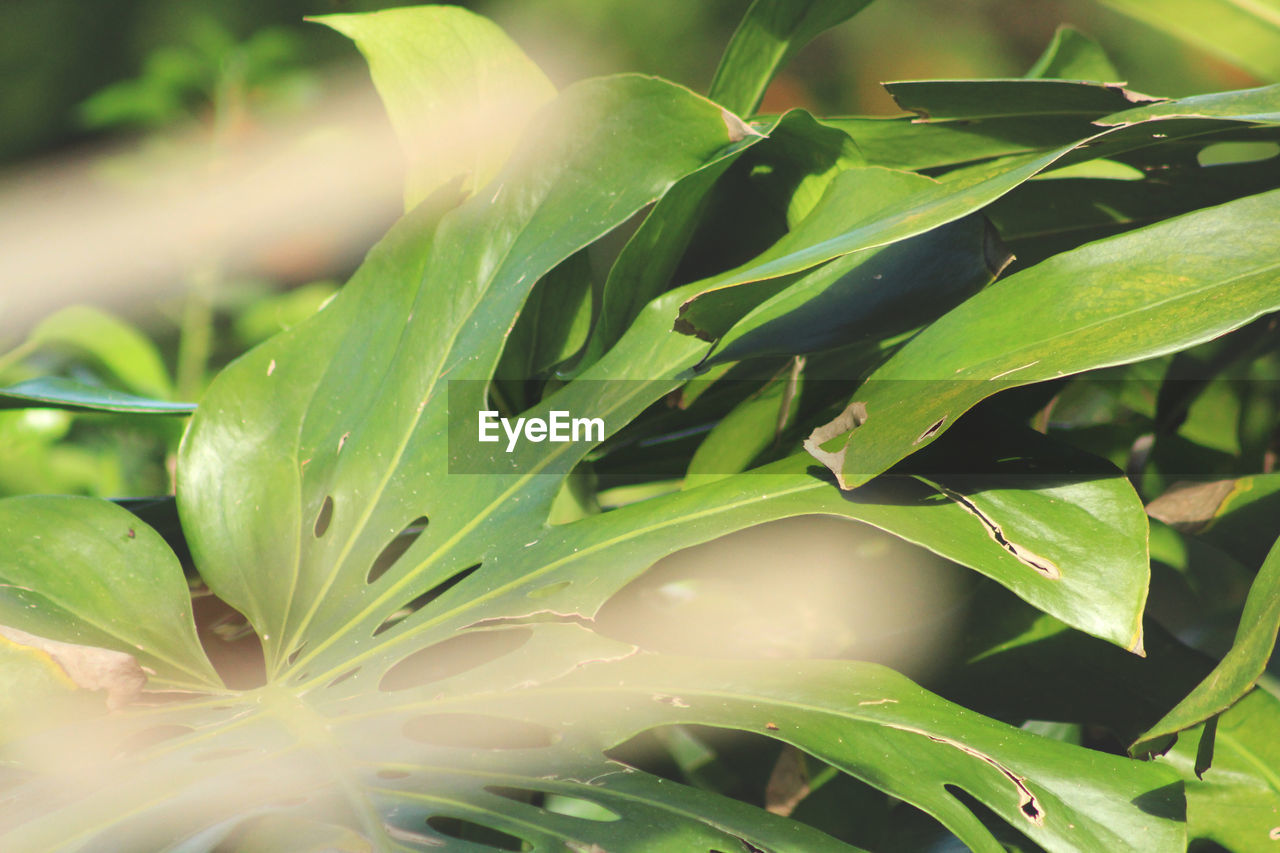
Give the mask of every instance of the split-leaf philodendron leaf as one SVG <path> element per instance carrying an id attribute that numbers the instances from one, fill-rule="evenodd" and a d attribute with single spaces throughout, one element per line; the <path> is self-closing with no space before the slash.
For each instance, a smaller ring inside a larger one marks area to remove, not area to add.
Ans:
<path id="1" fill-rule="evenodd" d="M 555 97 L 541 72 L 492 24 L 449 6 L 325 18 L 359 44 L 410 155 L 409 210 L 323 310 L 232 362 L 201 398 L 179 452 L 176 495 L 182 537 L 208 590 L 245 616 L 263 648 L 265 684 L 234 690 L 203 652 L 182 565 L 161 535 L 124 507 L 87 497 L 25 496 L 0 500 L 1 846 L 14 851 L 339 849 L 344 850 L 851 851 L 857 844 L 718 792 L 683 786 L 626 757 L 621 747 L 667 725 L 741 731 L 801 750 L 843 780 L 924 815 L 971 850 L 1001 852 L 1010 833 L 1050 851 L 1185 850 L 1189 802 L 1203 811 L 1237 784 L 1188 772 L 1187 744 L 1152 762 L 1044 736 L 963 707 L 876 663 L 848 660 L 720 660 L 658 654 L 601 629 L 603 606 L 666 555 L 766 521 L 819 513 L 885 532 L 973 571 L 975 602 L 997 593 L 1031 614 L 962 664 L 966 672 L 1049 638 L 1076 638 L 1138 667 L 1151 572 L 1144 501 L 1123 471 L 1050 430 L 1051 398 L 1035 401 L 1040 432 L 995 416 L 996 392 L 1191 348 L 1280 309 L 1280 195 L 1237 180 L 1218 193 L 1186 193 L 1176 219 L 1146 209 L 1125 234 L 1063 251 L 993 283 L 1010 259 L 988 213 L 1028 203 L 1027 181 L 1075 163 L 1112 175 L 1199 139 L 1275 125 L 1274 93 L 1266 89 L 1166 102 L 1066 75 L 1114 77 L 1098 46 L 1064 30 L 1031 79 L 894 84 L 894 97 L 929 120 L 815 119 L 802 111 L 746 123 L 781 61 L 822 30 L 854 15 L 866 2 L 756 2 L 726 55 L 709 99 L 657 78 L 624 74 L 572 84 Z M 1245 612 L 1268 617 L 1222 665 L 1230 690 L 1207 681 L 1156 733 L 1209 732 L 1205 717 L 1222 711 L 1236 770 L 1267 749 L 1233 728 L 1260 700 L 1247 693 L 1274 635 L 1274 555 L 1263 568 Z M 603 512 L 592 489 L 615 465 L 643 471 L 659 447 L 694 438 L 671 490 Z M 183 414 L 190 407 L 42 380 L 0 391 L 0 404 Z M 565 411 L 603 421 L 599 433 L 576 442 L 468 443 L 487 412 L 532 418 Z M 495 92 L 519 103 L 493 144 L 437 158 L 423 136 L 448 136 L 457 104 Z M 756 223 L 773 242 L 699 259 L 699 235 L 733 233 L 737 221 L 711 222 L 735 191 L 762 199 Z M 72 677 L 55 653 L 67 644 L 146 674 L 146 691 Z M 664 401 L 717 362 L 725 365 L 684 414 Z M 1254 837 L 1206 817 L 1204 838 Z M 743 394 L 725 377 L 741 367 L 752 378 Z"/>

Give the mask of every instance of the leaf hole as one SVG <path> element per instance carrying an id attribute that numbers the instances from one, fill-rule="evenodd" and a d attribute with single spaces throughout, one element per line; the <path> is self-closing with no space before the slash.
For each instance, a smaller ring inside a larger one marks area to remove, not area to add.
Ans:
<path id="1" fill-rule="evenodd" d="M 330 688 L 334 687 L 350 679 L 360 672 L 361 668 L 357 666 L 339 675 L 330 681 L 326 687 Z"/>
<path id="2" fill-rule="evenodd" d="M 1265 141 L 1237 141 L 1212 143 L 1202 148 L 1196 155 L 1198 164 L 1203 167 L 1243 164 L 1270 160 L 1280 154 L 1280 143 Z"/>
<path id="3" fill-rule="evenodd" d="M 483 825 L 459 818 L 443 816 L 434 816 L 427 819 L 426 823 L 431 829 L 443 835 L 460 840 L 487 846 L 495 849 L 507 851 L 526 851 L 534 849 L 531 844 L 513 835 Z"/>
<path id="4" fill-rule="evenodd" d="M 387 544 L 371 565 L 366 581 L 371 584 L 381 578 L 417 540 L 426 529 L 428 522 L 427 517 L 423 516 L 411 522 Z"/>
<path id="5" fill-rule="evenodd" d="M 389 668 L 379 683 L 379 690 L 393 692 L 421 686 L 443 680 L 476 668 L 509 654 L 523 646 L 532 636 L 532 630 L 527 628 L 491 631 L 479 631 L 463 634 L 415 651 Z"/>
<path id="6" fill-rule="evenodd" d="M 997 813 L 984 802 L 954 783 L 947 783 L 943 786 L 949 794 L 967 808 L 983 823 L 992 828 L 1003 827 L 1007 830 L 1001 834 L 1009 836 L 1016 846 L 1021 848 L 1028 844 L 1031 840 L 1022 827 L 1013 823 L 1008 819 Z M 1035 802 L 1029 803 L 1024 801 L 1018 806 L 1021 816 L 1035 825 L 1043 825 L 1044 813 Z"/>
<path id="7" fill-rule="evenodd" d="M 305 648 L 307 644 L 305 642 L 301 644 L 290 653 L 287 658 L 287 663 L 290 667 L 294 664 Z"/>
<path id="8" fill-rule="evenodd" d="M 481 567 L 479 563 L 458 572 L 407 603 L 382 622 L 373 632 L 373 636 L 377 636 L 402 621 L 428 604 L 441 596 L 460 583 Z"/>
<path id="9" fill-rule="evenodd" d="M 446 713 L 417 716 L 405 722 L 402 730 L 405 736 L 418 742 L 434 746 L 454 748 L 495 750 L 517 750 L 549 747 L 557 741 L 555 732 L 540 724 L 509 718 L 488 715 L 459 713 L 453 714 Z"/>
<path id="10" fill-rule="evenodd" d="M 315 521 L 314 528 L 314 533 L 316 538 L 323 537 L 326 532 L 329 528 L 331 523 L 334 509 L 334 502 L 332 496 L 326 496 Z"/>
<path id="11" fill-rule="evenodd" d="M 500 786 L 487 786 L 483 789 L 488 792 L 513 801 L 530 805 L 548 812 L 599 822 L 613 822 L 621 819 L 621 815 L 593 801 L 581 798 L 531 789 Z"/>
<path id="12" fill-rule="evenodd" d="M 934 436 L 940 431 L 945 424 L 948 416 L 945 415 L 934 423 L 917 437 L 912 446 L 917 445 Z"/>

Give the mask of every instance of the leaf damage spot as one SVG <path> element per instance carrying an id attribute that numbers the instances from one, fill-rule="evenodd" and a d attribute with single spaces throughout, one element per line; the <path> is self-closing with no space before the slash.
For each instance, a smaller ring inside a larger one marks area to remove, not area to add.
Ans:
<path id="1" fill-rule="evenodd" d="M 999 233 L 990 220 L 983 217 L 983 248 L 984 262 L 993 280 L 997 279 L 1016 258 L 1000 237 Z"/>
<path id="2" fill-rule="evenodd" d="M 337 447 L 336 453 L 340 454 L 351 433 L 348 431 L 342 434 L 339 439 Z"/>
<path id="3" fill-rule="evenodd" d="M 570 839 L 563 841 L 566 847 L 575 853 L 610 853 L 606 849 L 594 843 L 587 844 L 587 843 Z"/>
<path id="4" fill-rule="evenodd" d="M 1019 812 L 1037 826 L 1044 826 L 1045 811 L 1026 783 L 1025 777 L 1020 776 L 993 757 L 958 740 L 912 727 L 890 723 L 885 723 L 887 727 L 924 736 L 930 740 L 959 750 L 987 764 L 997 770 L 1015 786 L 1019 799 Z"/>
<path id="5" fill-rule="evenodd" d="M 696 297 L 680 307 L 678 315 L 673 325 L 673 331 L 683 335 L 692 336 L 705 342 L 712 343 L 716 342 L 716 337 L 698 327 L 684 316 L 688 307 L 696 301 Z"/>
<path id="6" fill-rule="evenodd" d="M 721 115 L 727 130 L 730 143 L 739 143 L 749 136 L 761 136 L 761 134 L 746 124 L 734 113 L 722 108 Z"/>
<path id="7" fill-rule="evenodd" d="M 11 627 L 0 625 L 0 636 L 17 645 L 35 649 L 47 655 L 76 687 L 90 691 L 106 691 L 106 702 L 108 709 L 115 710 L 130 704 L 141 692 L 147 681 L 147 676 L 135 657 L 126 653 L 108 649 L 51 640 Z"/>
<path id="8" fill-rule="evenodd" d="M 271 376 L 276 368 L 276 362 L 273 358 L 269 363 L 266 372 L 266 376 Z"/>
<path id="9" fill-rule="evenodd" d="M 938 433 L 946 423 L 949 415 L 945 415 L 938 420 L 919 435 L 913 442 L 913 446 L 918 445 L 938 434 Z"/>
<path id="10" fill-rule="evenodd" d="M 776 723 L 772 722 L 766 722 L 765 728 L 770 731 L 778 731 L 779 727 Z"/>
<path id="11" fill-rule="evenodd" d="M 853 432 L 866 423 L 869 418 L 865 402 L 857 401 L 851 403 L 832 421 L 813 430 L 803 443 L 804 449 L 836 475 L 837 483 L 842 490 L 848 488 L 843 476 L 844 465 L 848 448 Z M 821 446 L 830 440 L 847 433 L 849 434 L 838 450 L 826 450 Z"/>
<path id="12" fill-rule="evenodd" d="M 1010 369 L 991 377 L 988 381 L 995 381 L 1008 376 L 1012 374 L 1027 369 L 1041 362 L 1038 360 Z"/>
<path id="13" fill-rule="evenodd" d="M 1125 83 L 1103 83 L 1104 88 L 1118 91 L 1125 99 L 1131 103 L 1138 104 L 1153 104 L 1167 101 L 1170 99 L 1146 95 L 1127 88 Z"/>
<path id="14" fill-rule="evenodd" d="M 897 704 L 899 700 L 888 698 L 883 698 L 876 700 L 869 700 L 858 702 L 859 706 L 870 706 L 886 704 Z"/>
<path id="15" fill-rule="evenodd" d="M 1213 524 L 1224 505 L 1239 487 L 1239 480 L 1228 479 L 1204 483 L 1176 482 L 1146 506 L 1146 511 L 1149 516 L 1170 525 L 1181 532 L 1197 534 L 1207 531 Z"/>
<path id="16" fill-rule="evenodd" d="M 318 513 L 314 525 L 314 534 L 316 538 L 322 537 L 329 528 L 332 520 L 334 509 L 334 502 L 332 496 L 326 496 Z"/>
<path id="17" fill-rule="evenodd" d="M 1006 535 L 1000 525 L 990 518 L 967 497 L 938 483 L 929 483 L 941 493 L 979 520 L 990 537 L 1013 557 L 1048 579 L 1055 580 L 1061 579 L 1061 573 L 1058 567 L 1051 561 L 1010 540 Z"/>
<path id="18" fill-rule="evenodd" d="M 679 697 L 663 694 L 655 694 L 651 697 L 656 701 L 677 708 L 687 709 L 691 706 Z"/>
<path id="19" fill-rule="evenodd" d="M 532 624 L 575 624 L 592 631 L 595 624 L 592 618 L 578 612 L 562 612 L 549 609 L 542 609 L 521 615 L 513 616 L 488 617 L 464 626 L 465 630 L 481 629 Z"/>

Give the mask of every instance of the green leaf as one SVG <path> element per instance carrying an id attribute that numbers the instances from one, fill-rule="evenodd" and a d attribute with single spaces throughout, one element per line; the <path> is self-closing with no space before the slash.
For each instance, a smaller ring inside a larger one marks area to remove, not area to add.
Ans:
<path id="1" fill-rule="evenodd" d="M 872 0 L 754 0 L 726 49 L 711 85 L 709 97 L 737 115 L 748 116 L 756 111 L 771 80 L 785 62 L 820 33 L 848 19 L 867 6 Z"/>
<path id="2" fill-rule="evenodd" d="M 1206 727 L 1202 726 L 1181 734 L 1175 748 L 1157 761 L 1178 769 L 1186 781 L 1188 837 L 1216 842 L 1231 850 L 1264 850 L 1275 844 L 1276 827 L 1280 826 L 1280 777 L 1275 770 L 1280 764 L 1280 743 L 1274 735 L 1280 722 L 1280 699 L 1258 687 L 1217 718 L 1212 747 L 1212 764 L 1206 771 L 1196 772 Z"/>
<path id="3" fill-rule="evenodd" d="M 1074 179 L 1068 182 L 1029 181 L 990 205 L 985 211 L 1021 262 L 1031 264 L 1058 252 L 1130 228 L 1280 186 L 1280 161 L 1208 168 L 1172 164 L 1158 161 L 1138 164 L 1148 174 L 1143 181 L 1125 180 Z M 1061 176 L 1068 170 L 1062 169 L 1039 176 L 1045 178 Z M 1090 166 L 1098 161 L 1087 161 L 1080 166 Z"/>
<path id="4" fill-rule="evenodd" d="M 1055 149 L 1095 134 L 1097 130 L 1088 117 L 1065 115 L 1015 115 L 992 118 L 921 122 L 910 118 L 834 117 L 821 119 L 824 124 L 842 130 L 855 140 L 867 165 L 910 170 L 932 169 L 993 158 Z"/>
<path id="5" fill-rule="evenodd" d="M 1099 44 L 1091 38 L 1070 26 L 1059 26 L 1050 44 L 1025 76 L 1036 79 L 1058 79 L 1118 83 L 1123 80 Z"/>
<path id="6" fill-rule="evenodd" d="M 920 808 L 937 818 L 974 851 L 998 851 L 1004 849 L 947 787 L 954 785 L 984 803 L 1014 828 L 1048 849 L 1175 849 L 1183 843 L 1180 792 L 1165 789 L 1174 779 L 1164 768 L 1130 762 L 1018 731 L 939 700 L 894 672 L 874 665 L 844 662 L 696 662 L 641 656 L 579 672 L 545 690 L 534 689 L 514 700 L 522 713 L 545 724 L 561 718 L 564 706 L 594 705 L 605 737 L 615 739 L 669 720 L 752 730 L 792 744 Z M 929 782 L 914 783 L 921 771 Z"/>
<path id="7" fill-rule="evenodd" d="M 819 442 L 839 459 L 828 463 L 846 489 L 861 484 L 937 436 L 973 405 L 999 390 L 1079 372 L 1154 357 L 1206 341 L 1280 307 L 1277 266 L 1270 253 L 1266 225 L 1280 213 L 1280 191 L 1271 191 L 1186 215 L 1064 253 L 987 288 L 929 326 L 878 369 L 855 397 L 866 406 L 867 421 L 853 431 L 846 429 Z M 902 398 L 900 380 L 916 380 L 921 396 Z M 1017 329 L 1017 338 L 1011 345 L 1006 330 Z"/>
<path id="8" fill-rule="evenodd" d="M 1173 118 L 1229 118 L 1238 120 L 1272 124 L 1280 123 L 1280 83 L 1271 86 L 1193 96 L 1134 107 L 1097 119 L 1095 123 L 1102 126 L 1118 126 L 1154 120 L 1167 120 Z"/>
<path id="9" fill-rule="evenodd" d="M 1158 103 L 1165 100 L 1129 91 L 1120 85 L 1049 79 L 1014 79 L 905 81 L 885 83 L 885 88 L 902 109 L 912 112 L 927 120 L 975 119 L 1037 115 L 1101 117 L 1140 105 Z"/>
<path id="10" fill-rule="evenodd" d="M 211 588 L 247 615 L 263 637 L 270 672 L 304 644 L 317 653 L 372 618 L 371 630 L 421 592 L 484 559 L 487 548 L 475 535 L 480 519 L 546 510 L 558 489 L 555 477 L 511 482 L 501 476 L 470 477 L 448 486 L 447 411 L 467 412 L 471 426 L 483 404 L 483 381 L 445 387 L 450 380 L 486 380 L 495 367 L 503 342 L 534 282 L 566 257 L 606 233 L 666 191 L 676 180 L 732 152 L 736 137 L 717 106 L 671 84 L 632 75 L 576 84 L 548 112 L 539 138 L 530 140 L 492 187 L 444 216 L 434 234 L 431 210 L 406 219 L 371 255 L 360 272 L 325 311 L 248 355 L 214 384 L 184 443 L 179 501 L 192 549 Z M 371 587 L 367 579 L 373 562 L 399 531 L 425 515 L 429 532 L 401 563 L 408 570 Z M 446 541 L 450 557 L 422 561 L 423 556 Z M 529 490 L 520 505 L 504 496 L 521 487 Z M 259 563 L 283 567 L 266 575 L 253 570 Z"/>
<path id="11" fill-rule="evenodd" d="M 1247 693 L 1262 675 L 1273 652 L 1280 623 L 1280 541 L 1277 541 L 1251 585 L 1232 646 L 1210 675 L 1195 688 L 1190 694 L 1140 737 L 1131 748 L 1134 753 L 1148 751 L 1154 742 L 1200 723 L 1225 710 Z"/>
<path id="12" fill-rule="evenodd" d="M 72 306 L 56 313 L 37 325 L 22 348 L 26 350 L 51 350 L 84 361 L 126 390 L 140 396 L 167 399 L 173 394 L 172 383 L 155 345 L 132 326 L 110 314 L 89 306 Z"/>
<path id="13" fill-rule="evenodd" d="M 725 298 L 738 305 L 755 306 L 782 285 L 772 282 L 761 294 L 721 294 L 711 298 L 713 292 L 766 281 L 801 271 L 840 256 L 906 239 L 979 210 L 1047 169 L 1122 153 L 1223 129 L 1218 120 L 1264 121 L 1272 98 L 1268 91 L 1251 90 L 1230 95 L 1219 107 L 1220 115 L 1195 119 L 1161 120 L 1162 133 L 1150 133 L 1142 121 L 1124 122 L 1069 145 L 1041 154 L 1009 157 L 956 170 L 938 180 L 876 167 L 848 169 L 836 175 L 815 207 L 801 222 L 763 253 L 734 268 L 700 281 L 695 294 L 682 305 L 677 330 L 688 333 L 700 328 L 698 301 Z M 994 81 L 998 83 L 1048 84 L 1062 81 Z M 1061 83 L 1065 86 L 1089 88 L 1088 84 Z"/>
<path id="14" fill-rule="evenodd" d="M 387 9 L 376 13 L 329 15 L 312 18 L 353 39 L 368 61 L 375 84 L 408 157 L 409 167 L 405 196 L 408 210 L 442 187 L 461 176 L 464 192 L 475 192 L 488 183 L 505 162 L 536 113 L 555 96 L 555 89 L 534 63 L 494 23 L 457 6 L 424 6 Z"/>
<path id="15" fill-rule="evenodd" d="M 763 205 L 756 199 L 756 209 L 768 205 L 786 210 L 789 217 L 807 214 L 835 173 L 860 159 L 851 139 L 844 133 L 819 125 L 808 113 L 796 109 L 771 122 L 754 122 L 740 152 L 681 180 L 662 198 L 637 229 L 612 266 L 603 289 L 600 312 L 585 353 L 576 366 L 575 375 L 598 360 L 618 340 L 647 304 L 670 287 L 678 266 L 695 235 L 697 221 L 706 215 L 717 183 L 749 148 L 750 173 L 753 188 L 766 198 Z"/>
<path id="16" fill-rule="evenodd" d="M 195 411 L 196 404 L 146 398 L 100 386 L 58 377 L 46 377 L 21 382 L 0 390 L 0 409 L 51 408 L 79 411 L 139 414 L 187 415 Z"/>
<path id="17" fill-rule="evenodd" d="M 271 336 L 296 325 L 322 308 L 336 291 L 336 284 L 326 281 L 316 281 L 279 293 L 272 293 L 260 296 L 235 317 L 233 326 L 237 340 L 245 347 L 257 345 Z"/>
<path id="18" fill-rule="evenodd" d="M 544 375 L 549 369 L 574 355 L 585 343 L 591 321 L 593 270 L 586 252 L 579 252 L 555 268 L 536 284 L 507 340 L 497 372 L 499 379 L 510 379 L 520 382 L 528 378 Z"/>
<path id="19" fill-rule="evenodd" d="M 0 569 L 0 623 L 55 641 L 119 650 L 132 655 L 156 673 L 150 680 L 151 687 L 217 690 L 221 686 L 197 641 L 187 586 L 180 566 L 162 539 L 133 514 L 110 503 L 92 498 L 27 496 L 0 500 L 0 551 L 7 555 Z"/>
<path id="20" fill-rule="evenodd" d="M 698 447 L 690 460 L 683 488 L 687 489 L 714 481 L 746 470 L 757 456 L 777 441 L 779 435 L 795 418 L 803 383 L 803 360 L 796 358 L 790 369 L 770 379 L 766 385 L 733 408 L 711 431 Z"/>
<path id="21" fill-rule="evenodd" d="M 1160 30 L 1170 33 L 1197 46 L 1266 80 L 1280 80 L 1280 4 L 1273 0 L 1101 0 L 1104 4 Z"/>
<path id="22" fill-rule="evenodd" d="M 808 353 L 858 342 L 886 339 L 923 325 L 988 285 L 1012 259 L 982 216 L 973 215 L 888 247 L 856 253 L 833 261 L 797 279 L 738 319 L 741 308 L 731 303 L 718 305 L 713 293 L 700 305 L 702 322 L 724 330 L 706 365 L 765 355 Z M 729 309 L 726 319 L 714 318 L 714 312 Z M 719 292 L 732 294 L 743 287 Z"/>
<path id="23" fill-rule="evenodd" d="M 937 181 L 920 175 L 875 167 L 849 169 L 838 173 L 809 215 L 774 245 L 745 264 L 689 286 L 693 293 L 681 304 L 677 330 L 713 338 L 725 332 L 732 323 L 788 284 L 775 279 L 805 270 L 838 257 L 904 240 L 965 216 L 1019 184 L 1067 152 L 1061 150 L 1038 158 L 1015 158 L 975 169 L 955 180 Z"/>

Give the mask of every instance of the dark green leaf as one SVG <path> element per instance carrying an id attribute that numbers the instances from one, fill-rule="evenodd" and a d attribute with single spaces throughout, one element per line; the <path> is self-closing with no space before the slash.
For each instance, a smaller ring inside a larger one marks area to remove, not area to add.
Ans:
<path id="1" fill-rule="evenodd" d="M 1002 80 L 946 80 L 893 82 L 884 84 L 899 106 L 927 120 L 970 119 L 1035 115 L 1101 117 L 1131 108 L 1136 104 L 1147 104 L 1164 100 L 1129 91 L 1118 85 L 1059 80 L 1014 78 Z"/>
<path id="2" fill-rule="evenodd" d="M 24 381 L 0 390 L 0 409 L 45 408 L 137 414 L 188 415 L 195 411 L 196 404 L 146 398 L 104 387 L 58 377 L 47 377 Z"/>
<path id="3" fill-rule="evenodd" d="M 1206 341 L 1280 307 L 1277 264 L 1269 253 L 1266 222 L 1280 221 L 1280 191 L 1271 191 L 1200 211 L 1067 252 L 1010 277 L 979 293 L 923 331 L 873 374 L 856 398 L 867 406 L 867 423 L 822 445 L 843 455 L 843 464 L 832 465 L 845 488 L 861 484 L 931 440 L 976 403 L 1003 388 L 1051 379 L 1085 370 L 1154 357 Z M 924 393 L 919 397 L 901 398 L 901 380 L 915 380 Z M 1009 328 L 1018 330 L 1012 346 L 1005 336 Z"/>

